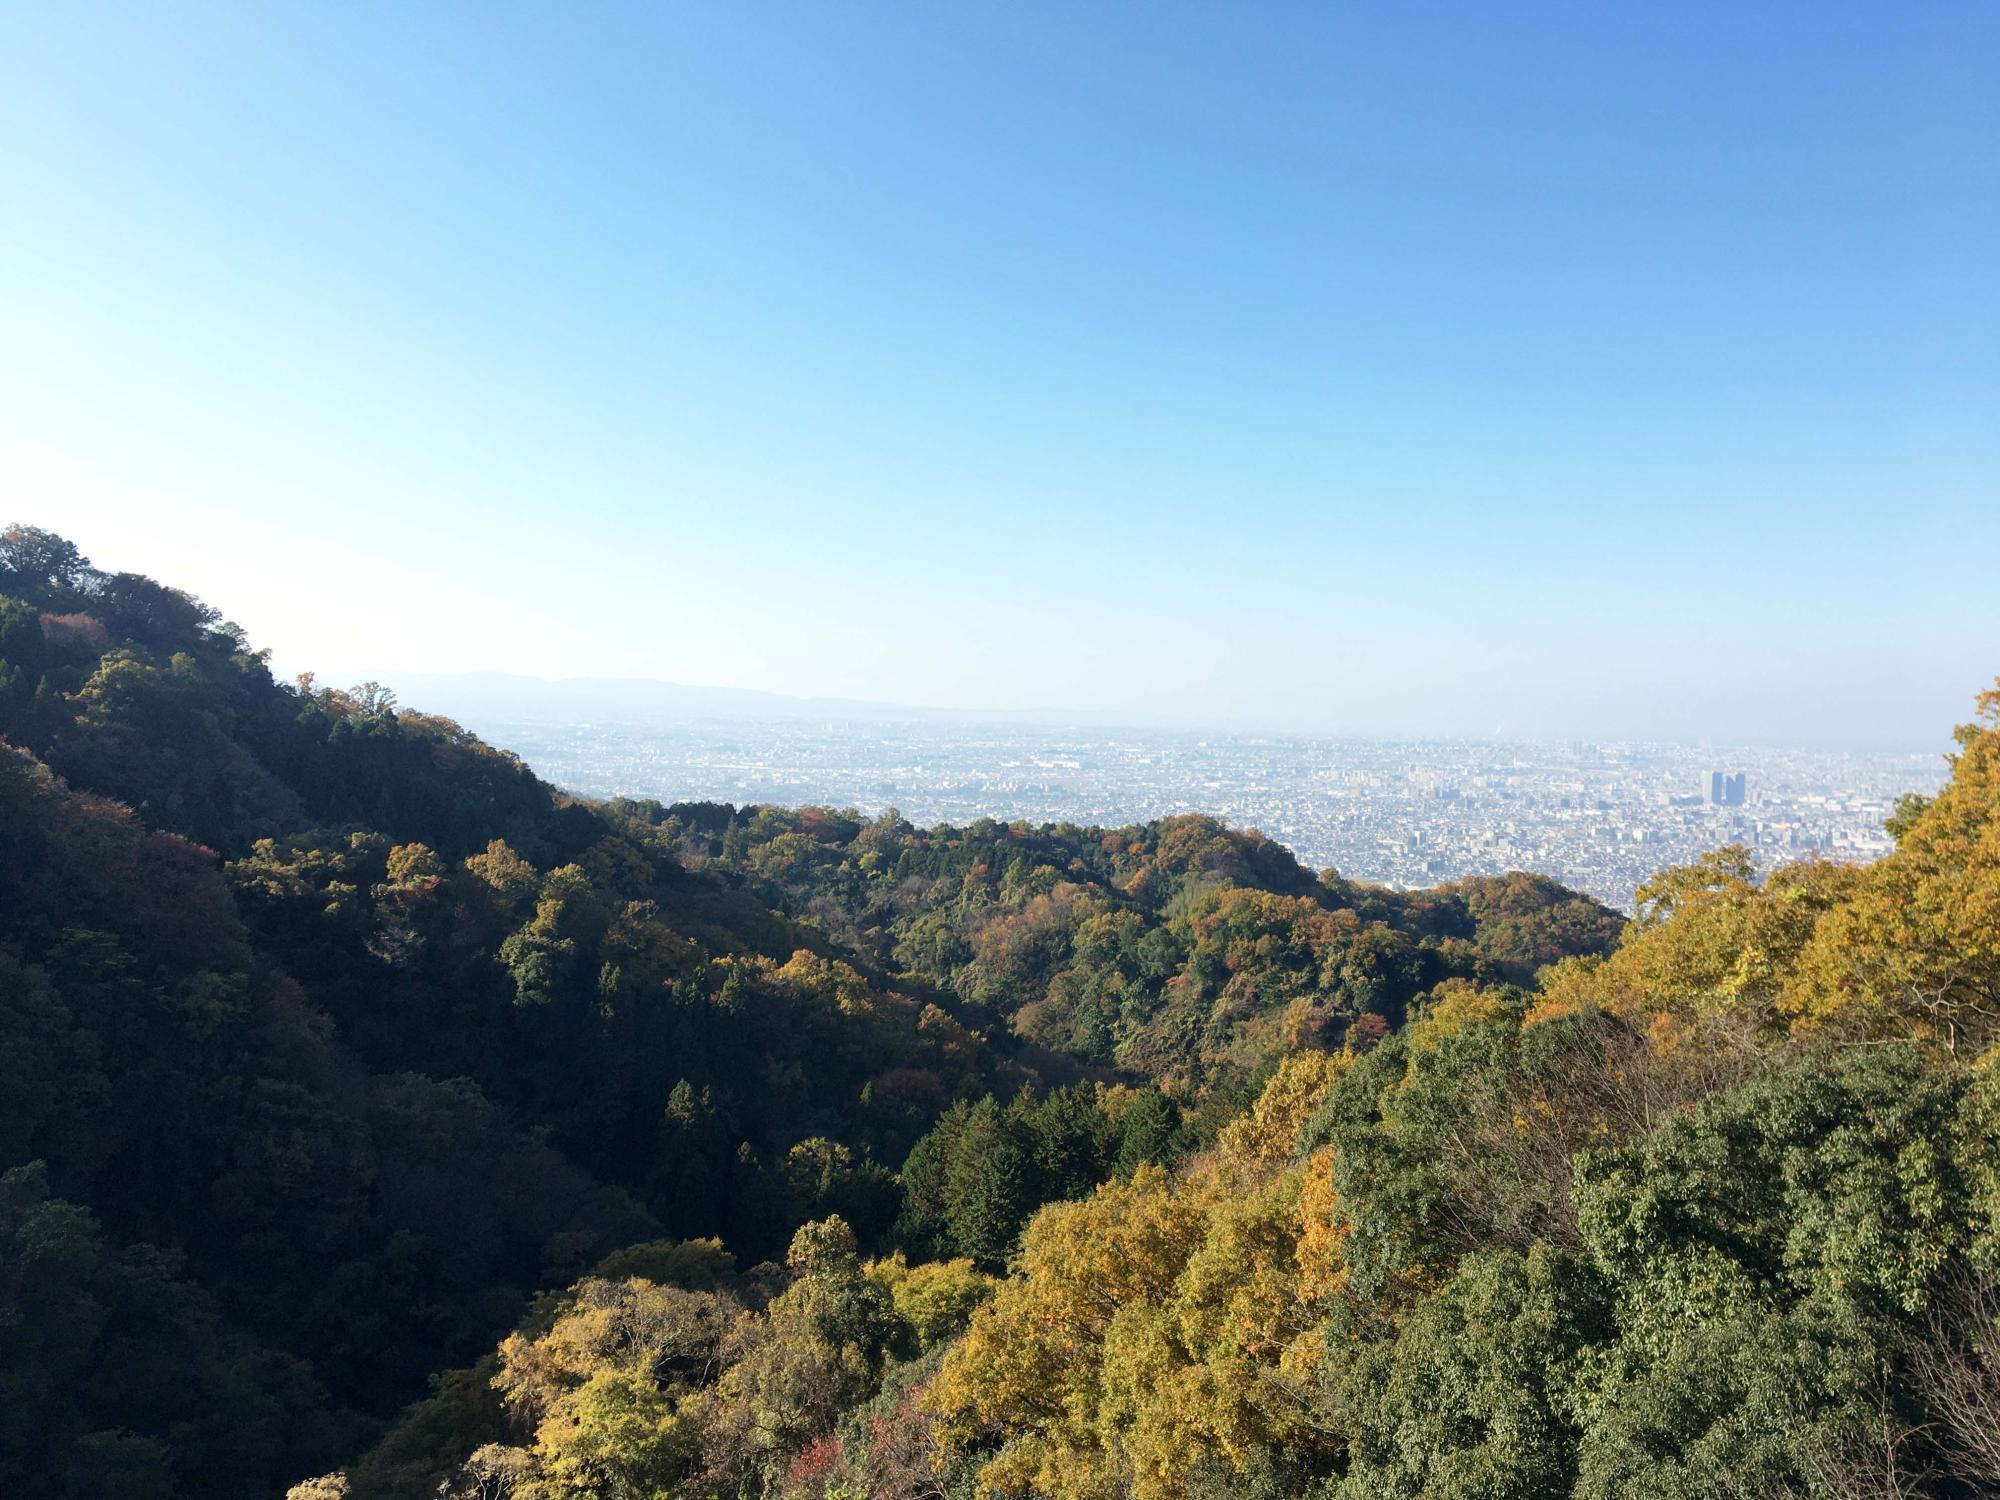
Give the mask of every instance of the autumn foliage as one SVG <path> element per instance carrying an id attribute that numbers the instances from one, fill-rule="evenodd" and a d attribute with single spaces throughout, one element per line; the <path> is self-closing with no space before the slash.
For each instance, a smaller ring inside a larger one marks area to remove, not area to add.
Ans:
<path id="1" fill-rule="evenodd" d="M 1766 872 L 1732 848 L 1649 881 L 1629 920 L 1542 877 L 1519 873 L 1400 893 L 1305 869 L 1270 839 L 1196 815 L 1113 829 L 997 823 L 918 829 L 894 813 L 571 799 L 453 723 L 404 708 L 380 685 L 285 684 L 215 610 L 144 577 L 98 572 L 62 537 L 20 526 L 0 534 L 0 1491 L 29 1500 L 222 1500 L 290 1492 L 294 1500 L 859 1500 L 1827 1496 L 1955 1499 L 2000 1490 L 2000 689 L 1980 697 L 1941 793 L 1898 809 L 1893 853 L 1866 868 L 1815 861 Z"/>

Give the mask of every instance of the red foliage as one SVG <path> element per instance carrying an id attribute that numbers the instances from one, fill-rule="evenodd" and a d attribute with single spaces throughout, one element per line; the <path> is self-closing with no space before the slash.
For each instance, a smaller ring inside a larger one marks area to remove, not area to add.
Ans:
<path id="1" fill-rule="evenodd" d="M 817 1488 L 843 1457 L 843 1446 L 839 1436 L 830 1434 L 813 1441 L 793 1458 L 787 1470 L 787 1481 L 790 1486 L 801 1488 Z"/>
<path id="2" fill-rule="evenodd" d="M 930 1113 L 941 1111 L 949 1103 L 949 1091 L 945 1082 L 935 1071 L 923 1068 L 895 1068 L 878 1073 L 871 1081 L 874 1101 L 880 1107 Z"/>
<path id="3" fill-rule="evenodd" d="M 804 836 L 822 844 L 836 844 L 843 841 L 843 831 L 825 809 L 813 806 L 806 806 L 798 809 L 795 815 L 798 832 Z"/>
<path id="4" fill-rule="evenodd" d="M 95 617 L 83 613 L 63 614 L 44 613 L 39 617 L 44 639 L 57 646 L 84 646 L 101 650 L 108 644 L 109 637 L 105 625 Z"/>
<path id="5" fill-rule="evenodd" d="M 1357 1017 L 1347 1030 L 1347 1043 L 1357 1052 L 1365 1052 L 1388 1035 L 1391 1029 L 1387 1020 L 1379 1014 L 1367 1013 Z"/>
<path id="6" fill-rule="evenodd" d="M 175 835 L 149 831 L 130 810 L 105 798 L 76 794 L 25 752 L 0 751 L 0 900 L 47 911 L 56 924 L 142 937 L 144 950 L 193 967 L 244 970 L 250 965 L 247 942 L 232 896 L 212 853 Z"/>

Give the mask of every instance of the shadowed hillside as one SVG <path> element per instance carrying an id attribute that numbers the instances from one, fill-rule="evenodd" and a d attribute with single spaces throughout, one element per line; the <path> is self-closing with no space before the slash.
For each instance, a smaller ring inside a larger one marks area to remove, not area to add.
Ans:
<path id="1" fill-rule="evenodd" d="M 1124 830 L 915 828 L 828 811 L 580 803 L 448 721 L 403 708 L 383 689 L 277 683 L 241 632 L 199 601 L 138 575 L 100 573 L 60 536 L 16 526 L 0 536 L 0 1228 L 10 1401 L 0 1476 L 16 1495 L 236 1496 L 270 1492 L 349 1456 L 434 1373 L 474 1360 L 535 1305 L 616 1250 L 716 1237 L 745 1269 L 784 1256 L 799 1227 L 839 1217 L 861 1252 L 924 1255 L 958 1246 L 997 1269 L 1036 1206 L 1196 1151 L 1287 1048 L 1386 1032 L 1438 981 L 1524 976 L 1545 958 L 1606 950 L 1617 924 L 1603 909 L 1529 877 L 1413 898 L 1314 877 L 1268 841 L 1195 818 Z M 774 1263 L 746 1273 L 737 1295 L 760 1307 L 787 1275 Z"/>

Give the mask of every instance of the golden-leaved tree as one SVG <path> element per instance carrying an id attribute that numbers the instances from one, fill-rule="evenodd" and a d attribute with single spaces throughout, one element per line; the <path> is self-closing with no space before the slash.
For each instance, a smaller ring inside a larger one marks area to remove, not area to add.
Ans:
<path id="1" fill-rule="evenodd" d="M 1296 1054 L 1283 1063 L 1252 1110 L 1224 1131 L 1214 1151 L 1177 1177 L 1150 1166 L 1082 1201 L 1051 1205 L 1030 1223 L 1014 1277 L 1003 1285 L 944 1360 L 927 1400 L 950 1444 L 994 1448 L 979 1477 L 984 1493 L 1072 1500 L 1177 1495 L 1192 1466 L 1206 1459 L 1236 1464 L 1255 1446 L 1309 1443 L 1313 1437 L 1305 1389 L 1321 1344 L 1322 1305 L 1339 1283 L 1337 1241 L 1326 1152 L 1294 1163 L 1292 1144 L 1342 1069 L 1343 1059 L 1316 1052 Z"/>
<path id="2" fill-rule="evenodd" d="M 1934 798 L 1909 798 L 1891 823 L 1898 844 L 1885 858 L 1866 866 L 1811 859 L 1758 878 L 1747 849 L 1734 845 L 1659 875 L 1638 890 L 1638 915 L 1618 950 L 1606 959 L 1567 959 L 1548 974 L 1534 1014 L 1543 1020 L 1592 1003 L 1645 1029 L 1661 1053 L 1695 1038 L 1710 1047 L 1724 1031 L 1749 1050 L 1783 1039 L 1846 1041 L 1915 1037 L 1933 1040 L 1949 1051 L 1980 1051 L 2000 1037 L 2000 686 L 1980 695 L 1975 722 L 1959 727 L 1950 780 Z"/>
<path id="3" fill-rule="evenodd" d="M 1907 805 L 1898 823 L 1897 849 L 1856 878 L 1852 894 L 1819 921 L 1799 961 L 1783 1005 L 1803 1023 L 1880 1033 L 1917 1027 L 1932 1032 L 1949 1048 L 1983 1047 L 2000 1034 L 2000 685 L 1980 696 L 1976 722 L 1960 727 L 1951 780 L 1935 798 Z"/>

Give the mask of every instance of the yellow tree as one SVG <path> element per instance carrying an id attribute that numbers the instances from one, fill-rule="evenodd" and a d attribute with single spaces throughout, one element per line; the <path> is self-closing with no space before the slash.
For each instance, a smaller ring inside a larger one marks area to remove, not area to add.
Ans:
<path id="1" fill-rule="evenodd" d="M 1932 1035 L 1949 1047 L 1982 1046 L 2000 1033 L 2000 686 L 1981 695 L 1975 722 L 1961 727 L 1950 782 L 1933 800 L 1905 811 L 1896 850 L 1867 870 L 1848 899 L 1824 918 L 1803 952 L 1783 1004 L 1804 1023 L 1880 1034 L 1912 1031 Z"/>
<path id="2" fill-rule="evenodd" d="M 948 1354 L 926 1400 L 948 1445 L 988 1452 L 979 1480 L 983 1493 L 1083 1500 L 1130 1495 L 1150 1500 L 1178 1495 L 1199 1461 L 1240 1468 L 1253 1448 L 1312 1440 L 1305 1390 L 1318 1351 L 1325 1300 L 1340 1291 L 1338 1218 L 1327 1151 L 1294 1163 L 1295 1142 L 1347 1060 L 1302 1053 L 1282 1065 L 1250 1112 L 1226 1129 L 1216 1149 L 1175 1179 L 1153 1166 L 1080 1202 L 1051 1205 L 1029 1223 L 1017 1269 Z"/>

